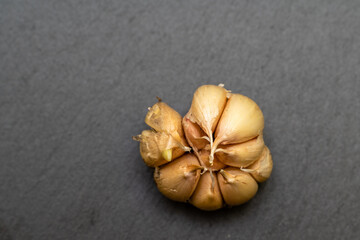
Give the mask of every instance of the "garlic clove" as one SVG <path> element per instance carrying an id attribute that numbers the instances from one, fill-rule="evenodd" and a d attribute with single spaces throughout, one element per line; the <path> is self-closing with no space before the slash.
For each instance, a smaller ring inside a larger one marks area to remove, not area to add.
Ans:
<path id="1" fill-rule="evenodd" d="M 196 157 L 192 154 L 188 153 L 177 159 L 163 166 L 156 168 L 154 174 L 154 179 L 160 192 L 165 196 L 170 199 L 181 202 L 186 202 L 190 198 L 194 191 L 196 187 L 200 177 L 200 171 L 202 168 L 199 163 Z"/>
<path id="2" fill-rule="evenodd" d="M 263 114 L 261 110 L 257 104 L 251 99 L 243 95 L 239 94 L 232 94 L 227 103 L 217 127 L 215 134 L 215 138 L 218 138 L 222 144 L 234 144 L 243 142 L 251 139 L 261 134 L 264 127 L 264 119 Z"/>
<path id="3" fill-rule="evenodd" d="M 231 206 L 239 205 L 244 203 L 248 201 L 255 196 L 258 189 L 258 185 L 254 178 L 250 176 L 250 174 L 242 171 L 236 168 L 229 167 L 219 171 L 217 175 L 221 192 L 225 203 Z"/>
<path id="4" fill-rule="evenodd" d="M 272 157 L 269 149 L 265 145 L 265 147 L 262 154 L 261 155 L 258 160 L 248 167 L 250 174 L 254 177 L 257 182 L 263 182 L 267 180 L 270 176 L 272 171 L 273 165 Z"/>
<path id="5" fill-rule="evenodd" d="M 193 122 L 189 119 L 189 114 L 188 114 L 183 118 L 182 122 L 183 128 L 185 135 L 187 141 L 191 147 L 195 150 L 199 150 L 205 148 L 205 146 L 209 144 L 209 140 L 204 139 L 207 135 L 200 127 L 199 125 Z"/>
<path id="6" fill-rule="evenodd" d="M 223 207 L 223 202 L 219 187 L 218 181 L 215 174 L 215 178 L 210 175 L 215 173 L 207 172 L 201 176 L 196 188 L 195 191 L 191 197 L 190 202 L 190 203 L 196 207 L 202 210 L 210 211 L 219 209 Z"/>
<path id="7" fill-rule="evenodd" d="M 262 133 L 258 137 L 242 143 L 229 145 L 220 145 L 216 150 L 215 156 L 222 162 L 227 165 L 235 167 L 246 167 L 250 165 L 256 161 L 260 156 L 264 150 L 265 146 Z"/>
<path id="8" fill-rule="evenodd" d="M 206 134 L 207 134 L 212 146 L 213 138 L 213 133 L 214 131 L 226 104 L 227 98 L 227 90 L 220 86 L 210 85 L 203 85 L 195 91 L 190 109 L 187 115 L 190 120 L 195 123 L 199 125 Z"/>
<path id="9" fill-rule="evenodd" d="M 217 171 L 226 167 L 226 166 L 223 162 L 219 161 L 217 157 L 215 156 L 212 166 L 210 163 L 209 159 L 210 151 L 204 149 L 199 152 L 199 157 L 200 159 L 207 169 L 211 169 L 213 171 Z"/>
<path id="10" fill-rule="evenodd" d="M 152 130 L 144 130 L 140 135 L 133 137 L 133 139 L 140 142 L 140 153 L 145 163 L 150 167 L 156 167 L 164 164 L 170 161 L 179 157 L 185 153 L 179 143 L 170 135 L 164 132 L 156 132 Z"/>
<path id="11" fill-rule="evenodd" d="M 217 126 L 215 133 L 215 139 L 213 144 L 211 147 L 210 161 L 213 158 L 215 151 L 219 144 L 234 144 L 241 143 L 256 137 L 261 134 L 264 127 L 264 119 L 263 114 L 261 110 L 257 104 L 252 100 L 244 95 L 238 94 L 231 94 Z"/>
<path id="12" fill-rule="evenodd" d="M 190 151 L 191 149 L 187 147 L 187 144 L 184 135 L 182 127 L 182 119 L 181 115 L 168 105 L 159 99 L 159 102 L 153 105 L 149 110 L 145 118 L 145 123 L 152 128 L 158 132 L 164 132 L 170 134 L 177 141 L 183 145 L 184 151 Z"/>

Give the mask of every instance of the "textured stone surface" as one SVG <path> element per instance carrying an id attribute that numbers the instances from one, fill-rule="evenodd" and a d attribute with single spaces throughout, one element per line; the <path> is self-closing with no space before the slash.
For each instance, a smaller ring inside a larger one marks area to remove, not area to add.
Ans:
<path id="1" fill-rule="evenodd" d="M 356 239 L 360 234 L 360 162 L 360 2 L 356 0 L 341 1 L 205 1 L 4 1 L 0 4 L 0 239 L 280 239 Z M 273 155 L 274 169 L 271 179 L 261 185 L 258 193 L 252 201 L 242 206 L 215 212 L 202 212 L 189 205 L 176 203 L 166 199 L 158 192 L 152 178 L 152 172 L 142 161 L 138 152 L 138 144 L 130 139 L 147 127 L 143 121 L 148 107 L 156 102 L 155 96 L 159 96 L 183 115 L 189 108 L 193 92 L 201 84 L 222 82 L 228 88 L 253 98 L 262 108 L 266 121 L 265 140 Z"/>

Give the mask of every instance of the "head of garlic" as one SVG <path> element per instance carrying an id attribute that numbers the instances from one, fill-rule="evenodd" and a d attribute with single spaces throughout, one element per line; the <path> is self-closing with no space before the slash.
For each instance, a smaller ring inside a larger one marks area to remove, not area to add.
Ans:
<path id="1" fill-rule="evenodd" d="M 183 119 L 176 111 L 166 104 L 160 101 L 150 108 L 144 121 L 153 129 L 144 131 L 133 139 L 140 141 L 140 154 L 148 166 L 155 167 L 154 178 L 160 192 L 165 196 L 173 200 L 183 202 L 189 202 L 199 209 L 209 211 L 219 209 L 227 205 L 232 206 L 243 204 L 255 196 L 258 189 L 258 182 L 262 182 L 269 178 L 272 170 L 273 164 L 269 149 L 265 145 L 263 136 L 264 120 L 262 112 L 257 104 L 252 100 L 244 95 L 231 93 L 221 85 L 217 86 L 211 85 L 205 85 L 198 88 L 194 95 L 190 109 Z M 186 152 L 191 150 L 191 154 Z"/>

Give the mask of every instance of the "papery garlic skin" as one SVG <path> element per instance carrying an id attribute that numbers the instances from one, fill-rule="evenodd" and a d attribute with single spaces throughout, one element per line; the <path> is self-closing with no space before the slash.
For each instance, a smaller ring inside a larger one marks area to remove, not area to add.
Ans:
<path id="1" fill-rule="evenodd" d="M 186 202 L 190 198 L 194 191 L 196 187 L 200 177 L 200 170 L 201 168 L 197 159 L 193 154 L 188 153 L 177 159 L 163 166 L 156 168 L 154 175 L 154 179 L 157 185 L 158 189 L 163 195 L 172 200 L 182 202 Z"/>
<path id="2" fill-rule="evenodd" d="M 196 207 L 202 210 L 209 211 L 210 211 L 216 210 L 222 208 L 224 204 L 222 198 L 219 187 L 218 181 L 216 177 L 216 172 L 215 177 L 210 175 L 214 173 L 206 172 L 201 176 L 196 188 L 189 202 Z"/>
<path id="3" fill-rule="evenodd" d="M 246 167 L 252 164 L 257 160 L 258 160 L 263 151 L 265 147 L 262 133 L 258 137 L 242 143 L 227 145 L 220 145 L 216 150 L 215 156 L 222 162 L 227 165 L 235 167 Z"/>
<path id="4" fill-rule="evenodd" d="M 236 168 L 229 167 L 220 171 L 217 175 L 221 192 L 224 200 L 226 204 L 231 206 L 240 205 L 248 201 L 254 197 L 258 189 L 258 184 L 250 174 L 242 171 Z"/>
<path id="5" fill-rule="evenodd" d="M 185 153 L 183 149 L 180 147 L 178 142 L 170 135 L 164 132 L 156 132 L 152 130 L 145 130 L 139 135 L 133 138 L 140 142 L 140 154 L 147 166 L 151 167 L 155 167 L 160 166 L 170 161 L 179 157 Z"/>
<path id="6" fill-rule="evenodd" d="M 212 144 L 212 135 L 215 130 L 217 124 L 224 109 L 227 99 L 227 91 L 223 87 L 212 85 L 203 85 L 196 90 L 194 94 L 191 106 L 188 114 L 188 118 L 193 122 L 199 125 L 202 129 L 208 136 Z"/>
<path id="7" fill-rule="evenodd" d="M 186 141 L 184 135 L 182 127 L 182 119 L 181 115 L 168 105 L 165 103 L 160 101 L 152 106 L 149 110 L 145 118 L 145 123 L 158 132 L 165 132 L 171 135 L 171 136 L 185 147 L 188 146 Z"/>
<path id="8" fill-rule="evenodd" d="M 271 154 L 269 149 L 265 145 L 263 152 L 257 161 L 247 168 L 252 176 L 254 177 L 257 182 L 263 182 L 267 180 L 270 176 L 273 168 L 273 163 Z"/>

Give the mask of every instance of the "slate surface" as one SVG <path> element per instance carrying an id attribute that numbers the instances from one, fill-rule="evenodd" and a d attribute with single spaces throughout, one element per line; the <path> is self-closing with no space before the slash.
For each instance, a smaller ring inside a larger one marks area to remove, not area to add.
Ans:
<path id="1" fill-rule="evenodd" d="M 360 0 L 337 1 L 68 1 L 8 1 L 0 2 L 0 198 L 0 239 L 357 239 L 360 234 L 360 168 L 359 164 L 360 118 Z M 215 212 L 202 212 L 188 205 L 169 201 L 158 192 L 152 178 L 152 171 L 144 165 L 138 151 L 138 144 L 130 139 L 147 127 L 143 120 L 149 106 L 156 102 L 155 96 L 159 96 L 182 114 L 187 113 L 194 90 L 201 84 L 222 82 L 228 88 L 253 98 L 262 108 L 266 121 L 265 140 L 272 152 L 275 166 L 271 179 L 261 186 L 257 195 L 249 204 Z"/>

